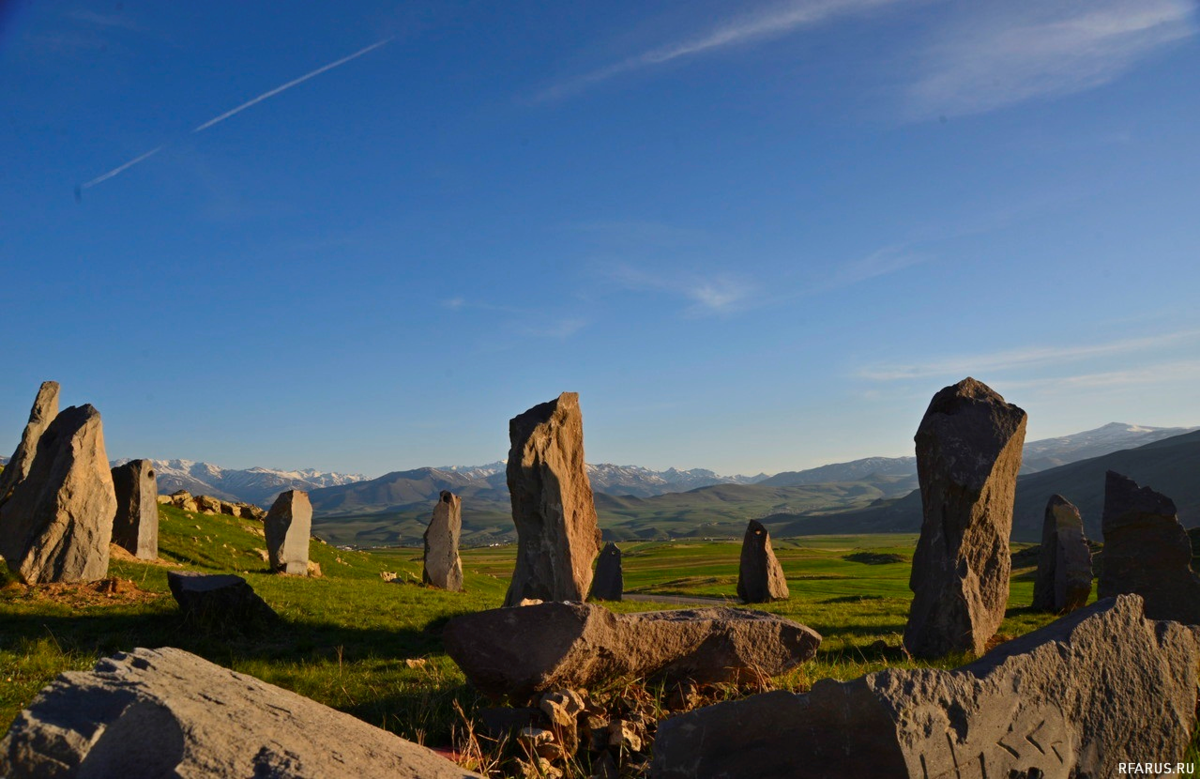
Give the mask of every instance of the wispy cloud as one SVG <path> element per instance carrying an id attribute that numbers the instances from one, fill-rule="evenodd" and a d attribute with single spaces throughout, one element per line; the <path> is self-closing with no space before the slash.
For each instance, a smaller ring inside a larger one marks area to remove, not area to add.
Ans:
<path id="1" fill-rule="evenodd" d="M 931 255 L 914 251 L 902 246 L 890 246 L 878 250 L 862 258 L 845 263 L 839 268 L 823 283 L 818 285 L 811 291 L 822 292 L 848 286 L 893 273 L 930 261 Z"/>
<path id="2" fill-rule="evenodd" d="M 1072 346 L 1028 347 L 969 356 L 963 355 L 922 363 L 876 365 L 860 369 L 856 374 L 861 378 L 878 381 L 893 381 L 949 375 L 954 376 L 1009 370 L 1132 353 L 1139 353 L 1200 339 L 1200 329 L 1190 329 L 1144 337 L 1123 339 L 1104 343 Z"/>
<path id="3" fill-rule="evenodd" d="M 1081 388 L 1104 389 L 1117 389 L 1131 386 L 1148 385 L 1159 385 L 1171 382 L 1200 379 L 1200 362 L 1193 360 L 1169 361 L 1120 370 L 1084 373 L 1005 382 L 1006 389 L 1034 389 L 1046 391 L 1069 391 Z"/>
<path id="4" fill-rule="evenodd" d="M 565 318 L 547 321 L 536 326 L 524 326 L 518 329 L 520 333 L 528 336 L 564 340 L 568 339 L 587 325 L 586 320 L 579 318 Z"/>
<path id="5" fill-rule="evenodd" d="M 628 291 L 657 291 L 683 298 L 691 303 L 684 314 L 695 316 L 726 314 L 740 310 L 748 306 L 757 290 L 757 285 L 742 277 L 721 273 L 706 276 L 692 272 L 652 272 L 620 264 L 608 272 L 609 278 Z"/>
<path id="6" fill-rule="evenodd" d="M 693 57 L 727 48 L 780 36 L 799 29 L 815 26 L 838 17 L 892 4 L 904 0 L 790 0 L 722 21 L 714 27 L 699 33 L 694 32 L 619 61 L 561 81 L 544 89 L 535 96 L 535 100 L 542 101 L 564 98 L 610 79 L 684 58 Z"/>
<path id="7" fill-rule="evenodd" d="M 1166 45 L 1196 33 L 1194 0 L 1008 0 L 1000 3 L 966 4 L 967 14 L 939 28 L 936 40 L 922 56 L 917 78 L 906 91 L 906 109 L 911 118 L 982 113 L 1029 100 L 1071 94 L 1104 85 L 1131 69 L 1141 60 Z"/>

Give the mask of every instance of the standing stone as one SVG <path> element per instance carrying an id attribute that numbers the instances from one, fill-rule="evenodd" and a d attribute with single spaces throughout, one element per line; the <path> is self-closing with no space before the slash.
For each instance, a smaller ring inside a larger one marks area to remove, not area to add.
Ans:
<path id="1" fill-rule="evenodd" d="M 309 542 L 311 534 L 312 508 L 307 492 L 299 490 L 288 490 L 279 495 L 264 519 L 264 530 L 270 565 L 274 571 L 304 576 L 308 574 Z"/>
<path id="2" fill-rule="evenodd" d="M 1173 620 L 1192 625 L 1200 625 L 1200 579 L 1190 568 L 1192 549 L 1186 532 L 1178 520 L 1176 507 L 1171 499 L 1147 487 L 1140 487 L 1133 480 L 1109 470 L 1106 476 L 1105 500 L 1102 518 L 1104 541 L 1098 596 L 1104 598 L 1124 593 L 1136 593 L 1144 598 L 1146 615 L 1148 619 Z"/>
<path id="3" fill-rule="evenodd" d="M 26 478 L 30 470 L 40 437 L 57 415 L 59 408 L 59 383 L 52 381 L 42 383 L 31 410 L 28 422 L 23 432 L 21 440 L 11 458 L 0 474 L 0 506 L 5 503 L 18 483 Z"/>
<path id="4" fill-rule="evenodd" d="M 773 551 L 768 530 L 758 520 L 751 520 L 743 540 L 737 589 L 738 596 L 746 603 L 761 603 L 789 599 L 789 591 L 783 571 Z"/>
<path id="5" fill-rule="evenodd" d="M 1091 554 L 1083 529 L 1083 522 L 1078 508 L 1060 495 L 1052 495 L 1046 508 L 1032 608 L 1055 612 L 1069 612 L 1084 606 L 1091 592 L 1092 573 Z"/>
<path id="6" fill-rule="evenodd" d="M 565 392 L 555 400 L 538 405 L 510 421 L 510 450 L 507 462 L 507 481 L 511 496 L 514 523 L 518 533 L 517 562 L 504 605 L 513 607 L 526 598 L 547 601 L 581 601 L 587 596 L 591 582 L 593 561 L 601 545 L 592 490 L 585 466 L 582 419 L 577 393 Z"/>
<path id="7" fill-rule="evenodd" d="M 600 600 L 621 601 L 623 596 L 623 581 L 622 558 L 620 550 L 615 543 L 609 542 L 601 552 L 597 564 L 591 590 L 592 597 Z"/>
<path id="8" fill-rule="evenodd" d="M 155 472 L 149 460 L 133 460 L 111 470 L 117 502 L 113 528 L 113 542 L 141 559 L 156 560 L 158 553 L 158 498 Z"/>
<path id="9" fill-rule="evenodd" d="M 917 465 L 924 519 L 912 567 L 909 587 L 915 592 L 904 637 L 904 645 L 913 656 L 929 659 L 967 650 L 980 656 L 1003 619 L 1008 598 L 1011 564 L 1009 548 L 1016 480 L 1021 461 L 1027 414 L 982 383 L 970 377 L 935 394 L 915 436 Z"/>
<path id="10" fill-rule="evenodd" d="M 106 576 L 116 503 L 114 487 L 105 449 L 100 413 L 90 405 L 65 409 L 42 433 L 27 477 L 16 486 L 7 502 L 0 506 L 0 552 L 10 568 L 27 583 L 96 581 Z"/>
<path id="11" fill-rule="evenodd" d="M 463 587 L 463 574 L 459 551 L 459 544 L 461 533 L 461 502 L 459 497 L 448 491 L 441 491 L 439 500 L 434 509 L 431 521 L 424 534 L 425 545 L 423 579 L 426 584 L 452 591 L 461 591 Z"/>
<path id="12" fill-rule="evenodd" d="M 230 574 L 206 574 L 190 571 L 169 571 L 167 575 L 169 588 L 185 617 L 193 624 L 203 628 L 222 628 L 255 629 L 275 622 L 277 614 L 252 588 L 242 577 Z"/>

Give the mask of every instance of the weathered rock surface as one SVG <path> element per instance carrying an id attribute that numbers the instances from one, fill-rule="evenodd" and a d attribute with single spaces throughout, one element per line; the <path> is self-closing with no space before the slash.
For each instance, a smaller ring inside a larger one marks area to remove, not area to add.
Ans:
<path id="1" fill-rule="evenodd" d="M 981 654 L 1003 619 L 1009 592 L 1010 558 L 1009 545 L 1017 473 L 1020 467 L 1027 415 L 981 382 L 968 378 L 935 394 L 915 436 L 918 473 L 924 518 L 909 582 L 914 594 L 904 638 L 904 645 L 914 657 L 933 658 L 964 650 Z"/>
<path id="2" fill-rule="evenodd" d="M 477 688 L 490 695 L 528 696 L 551 689 L 584 687 L 615 677 L 660 675 L 706 682 L 735 680 L 752 674 L 751 668 L 773 676 L 814 657 L 822 637 L 804 625 L 763 612 L 721 608 L 616 615 L 599 605 L 556 602 L 515 608 L 493 609 L 452 618 L 442 632 L 446 650 Z"/>
<path id="3" fill-rule="evenodd" d="M 170 495 L 172 505 L 185 511 L 194 512 L 198 512 L 199 508 L 196 500 L 187 490 L 180 490 Z"/>
<path id="4" fill-rule="evenodd" d="M 202 513 L 211 514 L 221 514 L 221 501 L 214 497 L 203 495 L 199 495 L 194 498 L 198 511 Z"/>
<path id="5" fill-rule="evenodd" d="M 279 495 L 264 519 L 264 531 L 272 570 L 297 575 L 307 575 L 312 518 L 312 507 L 307 492 L 299 490 L 288 490 Z"/>
<path id="6" fill-rule="evenodd" d="M 116 503 L 115 492 L 105 449 L 100 413 L 89 405 L 63 410 L 40 436 L 35 457 L 25 479 L 18 483 L 0 510 L 0 552 L 10 568 L 28 583 L 95 581 L 106 576 Z"/>
<path id="7" fill-rule="evenodd" d="M 591 588 L 591 596 L 596 599 L 618 601 L 623 599 L 623 573 L 621 552 L 615 543 L 610 542 L 602 549 L 597 563 L 594 577 Z"/>
<path id="8" fill-rule="evenodd" d="M 1106 479 L 1105 500 L 1102 521 L 1104 544 L 1102 555 L 1102 571 L 1098 586 L 1098 597 L 1110 597 L 1123 593 L 1136 593 L 1144 599 L 1146 616 L 1151 619 L 1172 620 L 1200 626 L 1200 579 L 1190 568 L 1192 552 L 1187 533 L 1179 522 L 1175 505 L 1171 499 L 1147 487 L 1139 487 L 1133 480 L 1109 470 Z"/>
<path id="9" fill-rule="evenodd" d="M 1058 612 L 1068 612 L 1084 606 L 1091 592 L 1092 582 L 1091 552 L 1084 534 L 1082 517 L 1077 507 L 1058 494 L 1049 499 L 1046 509 L 1032 604 L 1035 609 Z"/>
<path id="10" fill-rule="evenodd" d="M 42 434 L 56 417 L 59 409 L 59 383 L 52 381 L 42 382 L 32 407 L 28 421 L 17 447 L 9 461 L 0 474 L 0 505 L 7 501 L 16 485 L 27 477 L 37 450 L 38 442 Z"/>
<path id="11" fill-rule="evenodd" d="M 169 589 L 186 617 L 208 627 L 256 628 L 276 620 L 277 615 L 242 577 L 230 574 L 204 574 L 186 571 L 169 571 L 168 576 Z"/>
<path id="12" fill-rule="evenodd" d="M 100 660 L 91 672 L 66 672 L 45 688 L 17 718 L 0 747 L 0 774 L 12 779 L 95 777 L 215 779 L 296 779 L 384 777 L 451 779 L 477 777 L 427 749 L 294 693 L 216 665 L 178 648 L 138 649 Z"/>
<path id="13" fill-rule="evenodd" d="M 758 520 L 750 520 L 742 544 L 737 592 L 740 599 L 747 603 L 761 603 L 789 599 L 789 591 L 783 571 L 773 551 L 768 530 Z"/>
<path id="14" fill-rule="evenodd" d="M 601 546 L 593 495 L 584 461 L 582 417 L 577 394 L 567 392 L 510 420 L 510 450 L 507 462 L 507 479 L 518 538 L 517 562 L 504 605 L 515 605 L 523 599 L 582 601 L 587 597 L 592 578 L 592 564 Z"/>
<path id="15" fill-rule="evenodd" d="M 463 587 L 463 574 L 459 551 L 459 544 L 461 533 L 461 502 L 459 497 L 448 491 L 441 491 L 439 500 L 434 509 L 430 523 L 424 534 L 424 554 L 423 581 L 436 587 L 453 591 L 461 591 Z"/>
<path id="16" fill-rule="evenodd" d="M 888 669 L 846 683 L 825 679 L 816 682 L 808 695 L 774 692 L 704 708 L 659 723 L 652 774 L 658 779 L 741 777 L 788 777 L 797 779 L 903 777 L 962 779 L 1103 777 L 1118 776 L 1118 762 L 1173 762 L 1184 755 L 1195 721 L 1198 650 L 1194 633 L 1177 623 L 1145 620 L 1138 596 L 1125 596 L 1091 605 L 1028 635 L 1006 643 L 978 661 L 953 671 Z"/>
<path id="17" fill-rule="evenodd" d="M 114 519 L 112 541 L 141 559 L 156 560 L 158 553 L 158 529 L 159 519 L 156 474 L 149 460 L 133 460 L 111 470 L 117 504 L 117 508 Z"/>

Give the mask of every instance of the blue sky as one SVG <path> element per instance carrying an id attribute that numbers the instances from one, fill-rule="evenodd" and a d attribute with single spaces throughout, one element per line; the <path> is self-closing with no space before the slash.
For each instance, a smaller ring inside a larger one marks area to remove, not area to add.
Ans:
<path id="1" fill-rule="evenodd" d="M 110 456 L 200 458 L 228 466 L 310 467 L 375 474 L 422 465 L 487 462 L 505 455 L 509 417 L 566 389 L 581 392 L 589 461 L 768 473 L 865 456 L 911 454 L 913 432 L 933 392 L 971 374 L 1030 412 L 1030 439 L 1122 421 L 1151 425 L 1199 425 L 1200 157 L 1200 16 L 1191 0 L 958 0 L 807 0 L 736 3 L 126 3 L 6 3 L 0 6 L 0 312 L 0 450 L 14 447 L 39 381 L 60 380 L 66 403 L 91 402 L 102 411 Z"/>

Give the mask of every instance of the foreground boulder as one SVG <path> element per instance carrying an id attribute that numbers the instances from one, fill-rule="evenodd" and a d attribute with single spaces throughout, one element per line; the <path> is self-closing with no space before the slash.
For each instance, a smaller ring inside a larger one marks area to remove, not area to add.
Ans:
<path id="1" fill-rule="evenodd" d="M 40 436 L 36 455 L 25 479 L 17 484 L 7 501 L 0 508 L 0 552 L 10 568 L 27 583 L 95 581 L 106 577 L 116 500 L 105 448 L 100 414 L 93 406 L 85 405 L 63 410 Z"/>
<path id="2" fill-rule="evenodd" d="M 461 531 L 461 502 L 459 497 L 448 491 L 441 491 L 439 500 L 434 509 L 430 523 L 424 534 L 423 582 L 433 586 L 452 591 L 461 591 L 463 587 L 463 574 L 459 550 Z"/>
<path id="3" fill-rule="evenodd" d="M 577 688 L 613 678 L 659 675 L 705 682 L 732 681 L 760 673 L 776 675 L 814 657 L 822 637 L 806 626 L 767 613 L 723 608 L 666 611 L 616 615 L 599 605 L 557 602 L 471 613 L 451 619 L 442 633 L 446 650 L 476 687 L 488 695 L 523 697 L 554 688 Z"/>
<path id="4" fill-rule="evenodd" d="M 299 490 L 288 490 L 279 495 L 264 519 L 264 530 L 270 566 L 274 571 L 297 575 L 308 575 L 309 548 L 313 511 L 307 492 Z"/>
<path id="5" fill-rule="evenodd" d="M 174 648 L 138 649 L 100 660 L 91 672 L 66 672 L 41 691 L 28 708 L 19 714 L 0 747 L 0 774 L 11 779 L 43 779 L 47 777 L 165 777 L 226 779 L 304 777 L 386 777 L 449 779 L 477 777 L 429 750 L 309 699 Z"/>
<path id="6" fill-rule="evenodd" d="M 768 530 L 758 520 L 750 520 L 742 543 L 737 593 L 740 599 L 747 603 L 761 603 L 789 599 L 789 591 L 783 571 L 773 551 Z"/>
<path id="7" fill-rule="evenodd" d="M 517 562 L 504 605 L 513 606 L 525 599 L 581 601 L 587 597 L 592 578 L 592 564 L 601 546 L 593 495 L 584 460 L 582 417 L 577 393 L 567 393 L 554 400 L 534 407 L 510 421 L 510 450 L 507 462 L 507 482 L 511 496 L 513 518 L 518 534 Z"/>
<path id="8" fill-rule="evenodd" d="M 158 497 L 155 472 L 149 460 L 133 460 L 111 470 L 117 503 L 112 541 L 141 559 L 156 560 L 158 553 Z"/>
<path id="9" fill-rule="evenodd" d="M 916 432 L 916 456 L 924 518 L 909 580 L 914 596 L 904 636 L 904 647 L 914 656 L 930 659 L 965 650 L 980 655 L 1003 619 L 1008 598 L 1011 563 L 1009 548 L 1016 481 L 1026 429 L 1026 413 L 980 382 L 970 377 L 935 394 Z"/>
<path id="10" fill-rule="evenodd" d="M 188 620 L 207 627 L 218 628 L 254 629 L 275 621 L 278 615 L 265 603 L 242 577 L 230 574 L 207 574 L 185 571 L 169 571 L 168 582 L 170 591 Z"/>
<path id="11" fill-rule="evenodd" d="M 1187 624 L 1200 625 L 1200 579 L 1190 568 L 1192 551 L 1188 535 L 1178 520 L 1176 507 L 1171 499 L 1110 470 L 1106 476 L 1105 500 L 1102 519 L 1104 539 L 1101 576 L 1098 585 L 1098 597 L 1110 597 L 1124 593 L 1136 593 L 1144 599 L 1147 618 L 1175 620 Z"/>
<path id="12" fill-rule="evenodd" d="M 1057 612 L 1070 612 L 1085 605 L 1091 592 L 1092 582 L 1091 552 L 1084 534 L 1082 517 L 1077 507 L 1058 494 L 1049 499 L 1045 514 L 1032 606 L 1036 609 Z"/>
<path id="13" fill-rule="evenodd" d="M 1035 632 L 1006 643 L 983 658 L 957 670 L 884 670 L 846 683 L 825 679 L 816 682 L 808 695 L 774 692 L 704 708 L 658 723 L 652 774 L 657 779 L 740 776 L 850 779 L 884 777 L 952 777 L 962 779 L 1104 777 L 1119 776 L 1118 763 L 1150 760 L 1173 763 L 1184 755 L 1195 723 L 1198 646 L 1191 631 L 1177 623 L 1146 621 L 1137 595 L 1096 603 Z"/>
<path id="14" fill-rule="evenodd" d="M 591 596 L 596 599 L 616 601 L 623 600 L 623 573 L 621 552 L 615 543 L 610 542 L 604 547 L 599 556 L 591 589 Z"/>
<path id="15" fill-rule="evenodd" d="M 0 474 L 0 506 L 6 501 L 18 483 L 28 475 L 42 434 L 56 417 L 59 409 L 59 383 L 52 381 L 42 382 L 31 410 L 28 421 L 16 450 Z"/>

